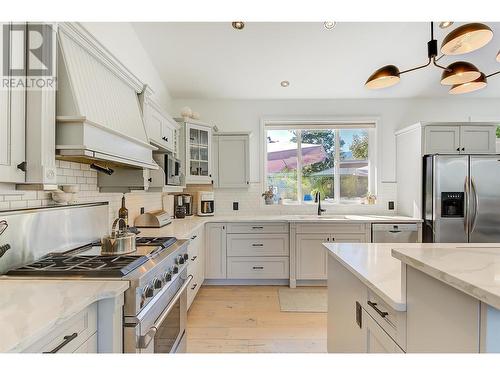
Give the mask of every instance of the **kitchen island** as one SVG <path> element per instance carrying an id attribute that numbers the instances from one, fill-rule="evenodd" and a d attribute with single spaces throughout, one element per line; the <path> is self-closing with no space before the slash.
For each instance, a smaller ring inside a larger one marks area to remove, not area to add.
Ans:
<path id="1" fill-rule="evenodd" d="M 328 254 L 328 285 L 329 289 L 328 322 L 328 352 L 500 352 L 500 270 L 500 245 L 489 244 L 324 244 Z"/>

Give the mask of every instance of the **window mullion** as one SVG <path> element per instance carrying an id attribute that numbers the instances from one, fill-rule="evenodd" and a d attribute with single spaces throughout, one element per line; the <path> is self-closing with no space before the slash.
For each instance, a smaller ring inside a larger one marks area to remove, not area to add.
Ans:
<path id="1" fill-rule="evenodd" d="M 335 129 L 335 136 L 334 140 L 335 144 L 334 171 L 334 199 L 335 203 L 339 203 L 340 201 L 340 144 L 340 133 L 339 129 Z"/>
<path id="2" fill-rule="evenodd" d="M 302 202 L 302 183 L 301 185 L 302 177 L 302 151 L 301 147 L 302 141 L 302 134 L 301 130 L 297 130 L 297 184 L 297 200 L 300 205 Z"/>

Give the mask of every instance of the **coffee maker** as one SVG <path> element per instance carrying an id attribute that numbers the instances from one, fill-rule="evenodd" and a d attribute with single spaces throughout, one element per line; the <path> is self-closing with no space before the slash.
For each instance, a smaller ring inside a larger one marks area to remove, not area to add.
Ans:
<path id="1" fill-rule="evenodd" d="M 215 212 L 214 192 L 208 191 L 201 191 L 197 193 L 197 216 L 213 216 Z"/>
<path id="2" fill-rule="evenodd" d="M 186 216 L 192 216 L 193 214 L 193 197 L 189 194 L 179 194 L 175 196 L 174 201 L 174 208 L 175 216 L 178 218 L 182 218 Z"/>

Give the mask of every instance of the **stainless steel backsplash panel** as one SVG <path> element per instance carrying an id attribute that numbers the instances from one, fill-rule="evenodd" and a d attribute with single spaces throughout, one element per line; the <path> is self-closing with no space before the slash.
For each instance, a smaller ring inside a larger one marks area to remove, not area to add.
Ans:
<path id="1" fill-rule="evenodd" d="M 8 243 L 11 247 L 0 260 L 0 275 L 11 269 L 34 261 L 50 252 L 68 250 L 91 242 L 101 238 L 104 234 L 108 234 L 108 203 L 90 204 L 67 206 L 47 207 L 36 209 L 0 212 L 0 220 L 6 220 L 9 226 L 0 237 L 0 246 Z"/>

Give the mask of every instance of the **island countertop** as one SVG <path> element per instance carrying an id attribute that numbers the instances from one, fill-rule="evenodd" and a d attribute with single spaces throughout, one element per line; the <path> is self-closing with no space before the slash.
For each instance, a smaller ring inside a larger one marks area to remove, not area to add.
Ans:
<path id="1" fill-rule="evenodd" d="M 500 307 L 500 243 L 498 248 L 492 248 L 496 244 L 453 244 L 431 243 L 324 243 L 329 255 L 333 257 L 345 267 L 396 311 L 406 311 L 406 296 L 403 289 L 402 270 L 402 261 L 433 276 L 474 296 L 479 299 L 485 298 L 485 291 L 480 292 L 481 289 L 474 289 L 474 294 L 468 291 L 464 280 L 475 277 L 476 287 L 486 286 L 478 282 L 486 280 L 473 274 L 481 269 L 489 275 L 490 286 L 492 286 L 495 270 L 497 274 L 496 289 L 499 309 Z M 492 261 L 495 256 L 495 264 L 487 263 Z M 470 289 L 472 284 L 468 284 Z"/>
<path id="2" fill-rule="evenodd" d="M 405 244 L 400 244 L 393 246 L 392 255 L 400 261 L 445 283 L 495 308 L 500 310 L 500 243 L 495 244 L 456 244 L 452 247 L 441 244 L 431 247 L 426 244 L 422 244 L 418 247 L 410 247 Z"/>

